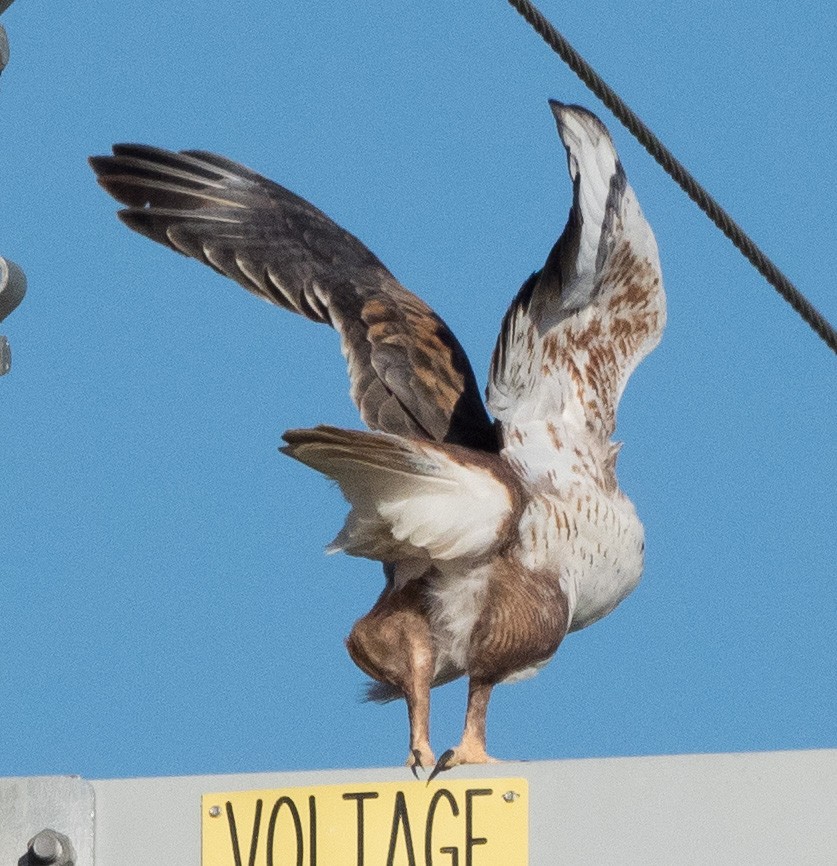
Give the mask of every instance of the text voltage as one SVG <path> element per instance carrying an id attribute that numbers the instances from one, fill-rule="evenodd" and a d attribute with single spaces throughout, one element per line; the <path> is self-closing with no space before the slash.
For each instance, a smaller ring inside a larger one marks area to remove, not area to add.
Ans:
<path id="1" fill-rule="evenodd" d="M 366 783 L 207 794 L 202 797 L 202 866 L 525 866 L 528 862 L 528 782 L 518 777 L 440 782 Z"/>

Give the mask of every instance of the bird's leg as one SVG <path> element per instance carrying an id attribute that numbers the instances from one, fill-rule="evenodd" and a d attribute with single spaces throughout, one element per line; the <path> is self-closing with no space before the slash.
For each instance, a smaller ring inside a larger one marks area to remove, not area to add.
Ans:
<path id="1" fill-rule="evenodd" d="M 371 611 L 356 623 L 347 641 L 347 648 L 354 662 L 366 673 L 377 681 L 392 686 L 404 695 L 407 703 L 410 732 L 410 750 L 406 764 L 414 770 L 435 765 L 435 759 L 429 741 L 430 689 L 435 667 L 435 651 L 428 621 L 423 611 L 421 588 L 412 582 L 402 589 L 386 588 Z"/>
<path id="2" fill-rule="evenodd" d="M 472 677 L 469 682 L 468 702 L 463 735 L 459 745 L 446 751 L 440 758 L 428 779 L 433 778 L 440 772 L 461 764 L 496 763 L 496 759 L 489 756 L 486 751 L 486 719 L 488 704 L 493 686 L 492 682 L 476 679 Z"/>
<path id="3" fill-rule="evenodd" d="M 411 669 L 411 676 L 405 692 L 410 730 L 410 753 L 406 763 L 417 777 L 417 770 L 433 766 L 435 762 L 435 757 L 430 744 L 429 735 L 430 703 L 430 686 L 433 673 L 432 665 L 427 663 L 426 654 L 417 652 L 414 647 Z"/>

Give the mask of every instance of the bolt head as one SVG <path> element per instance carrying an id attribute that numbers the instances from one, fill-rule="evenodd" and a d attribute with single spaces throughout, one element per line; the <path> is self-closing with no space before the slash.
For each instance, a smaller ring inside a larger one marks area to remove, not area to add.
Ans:
<path id="1" fill-rule="evenodd" d="M 39 832 L 29 843 L 29 858 L 31 863 L 45 865 L 58 863 L 64 855 L 65 849 L 59 834 L 52 830 L 47 829 Z"/>
<path id="2" fill-rule="evenodd" d="M 42 831 L 33 841 L 30 847 L 30 857 L 40 864 L 54 864 L 63 853 L 63 847 L 58 839 L 49 834 Z"/>

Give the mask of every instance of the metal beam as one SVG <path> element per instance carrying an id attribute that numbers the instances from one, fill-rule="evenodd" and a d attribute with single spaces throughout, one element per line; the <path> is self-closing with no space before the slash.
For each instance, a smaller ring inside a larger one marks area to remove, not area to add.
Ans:
<path id="1" fill-rule="evenodd" d="M 572 760 L 457 768 L 434 781 L 431 787 L 444 787 L 451 780 L 474 780 L 478 788 L 503 787 L 502 779 L 518 777 L 528 780 L 529 816 L 529 862 L 535 866 L 560 863 L 628 866 L 634 864 L 711 863 L 837 863 L 837 750 Z M 60 779 L 0 779 L 0 863 L 17 863 L 31 837 L 46 826 L 69 835 L 77 852 L 76 866 L 93 866 L 89 825 L 62 821 L 61 799 L 74 809 L 90 807 L 85 790 L 95 792 L 95 863 L 102 866 L 127 862 L 200 866 L 202 821 L 214 820 L 202 814 L 202 794 L 256 790 L 280 796 L 303 786 L 343 785 L 349 791 L 393 781 L 406 789 L 417 784 L 405 768 L 100 780 Z M 491 844 L 473 848 L 473 866 L 487 866 Z M 240 834 L 247 863 L 253 820 Z M 355 843 L 347 839 L 345 864 L 356 863 Z M 452 855 L 435 853 L 433 863 L 449 863 Z M 416 841 L 417 863 L 424 863 L 424 847 Z M 266 863 L 263 841 L 256 864 Z M 348 833 L 355 833 L 355 818 Z"/>

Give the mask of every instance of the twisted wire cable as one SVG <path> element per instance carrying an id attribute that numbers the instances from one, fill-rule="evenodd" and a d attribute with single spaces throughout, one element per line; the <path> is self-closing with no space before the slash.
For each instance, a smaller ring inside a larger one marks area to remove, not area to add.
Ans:
<path id="1" fill-rule="evenodd" d="M 530 0 L 507 0 L 519 13 L 645 148 L 649 153 L 748 260 L 830 348 L 837 354 L 837 333 L 827 320 L 795 286 L 666 147 L 557 29 L 544 16 Z"/>

